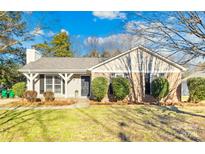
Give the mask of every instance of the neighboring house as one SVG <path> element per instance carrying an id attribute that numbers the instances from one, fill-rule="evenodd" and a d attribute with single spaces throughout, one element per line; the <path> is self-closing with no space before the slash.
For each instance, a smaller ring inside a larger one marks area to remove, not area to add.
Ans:
<path id="1" fill-rule="evenodd" d="M 140 102 L 142 101 L 151 94 L 151 83 L 154 78 L 161 76 L 163 76 L 167 78 L 170 84 L 170 95 L 165 99 L 173 101 L 179 101 L 181 97 L 181 89 L 180 85 L 182 72 L 186 70 L 185 68 L 170 60 L 141 46 L 138 46 L 109 59 L 95 58 L 68 58 L 46 57 L 40 58 L 39 54 L 33 49 L 27 50 L 27 64 L 22 68 L 19 71 L 23 73 L 27 78 L 27 86 L 29 90 L 34 90 L 38 92 L 38 96 L 41 97 L 44 91 L 53 91 L 56 97 L 63 97 L 68 98 L 77 97 L 81 98 L 90 97 L 90 87 L 91 81 L 95 78 L 100 76 L 104 76 L 110 80 L 112 77 L 121 76 L 130 79 L 131 85 L 131 93 L 129 99 L 133 101 Z M 105 99 L 108 99 L 109 94 L 108 94 Z"/>

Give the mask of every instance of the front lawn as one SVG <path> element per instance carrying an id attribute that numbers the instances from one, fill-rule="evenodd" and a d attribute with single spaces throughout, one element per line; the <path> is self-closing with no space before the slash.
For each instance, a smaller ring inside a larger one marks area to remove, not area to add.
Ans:
<path id="1" fill-rule="evenodd" d="M 205 107 L 195 106 L 197 107 L 164 107 L 144 105 L 118 105 L 114 106 L 90 106 L 89 108 L 77 109 L 53 110 L 0 110 L 0 141 L 205 141 Z"/>

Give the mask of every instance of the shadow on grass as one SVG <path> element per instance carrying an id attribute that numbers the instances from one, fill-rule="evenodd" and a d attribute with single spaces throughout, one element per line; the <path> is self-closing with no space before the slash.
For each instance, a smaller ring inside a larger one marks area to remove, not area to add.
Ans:
<path id="1" fill-rule="evenodd" d="M 137 135 L 143 136 L 145 134 L 140 134 L 137 129 L 139 128 L 143 131 L 150 133 L 151 140 L 158 141 L 195 141 L 197 142 L 205 140 L 199 136 L 201 135 L 196 134 L 196 129 L 192 127 L 193 125 L 184 115 L 176 114 L 177 113 L 181 113 L 199 117 L 204 117 L 204 116 L 191 113 L 177 110 L 178 111 L 168 108 L 156 106 L 143 106 L 139 108 L 120 107 L 116 107 L 110 106 L 110 108 L 108 116 L 112 115 L 106 123 L 100 120 L 96 119 L 96 116 L 89 113 L 81 109 L 78 109 L 79 111 L 89 118 L 98 125 L 100 125 L 104 128 L 111 134 L 116 136 L 121 141 L 125 141 L 125 142 L 138 140 Z M 117 129 L 112 128 L 111 122 L 117 124 Z M 204 128 L 201 130 L 205 132 Z M 138 141 L 143 141 L 143 139 Z"/>
<path id="2" fill-rule="evenodd" d="M 193 113 L 180 110 L 175 106 L 168 106 L 170 107 L 165 106 L 161 106 L 161 108 L 167 110 L 178 113 L 183 114 L 189 115 L 197 117 L 205 118 L 205 116 L 203 115 Z"/>
<path id="3" fill-rule="evenodd" d="M 108 124 L 104 124 L 100 121 L 95 118 L 95 116 L 94 116 L 90 114 L 89 114 L 82 109 L 78 109 L 80 108 L 76 109 L 83 114 L 85 116 L 89 118 L 98 125 L 102 126 L 106 131 L 112 135 L 114 135 L 120 139 L 121 141 L 125 141 L 126 142 L 130 141 L 129 137 L 124 134 L 123 131 L 117 132 L 108 125 L 110 124 L 106 125 Z M 122 130 L 123 128 L 124 127 L 127 125 L 123 122 L 119 122 L 118 125 Z"/>
<path id="4" fill-rule="evenodd" d="M 30 125 L 30 121 L 35 120 L 36 120 L 39 122 L 39 126 L 42 130 L 42 137 L 45 141 L 49 141 L 50 139 L 45 135 L 47 131 L 46 126 L 43 121 L 41 116 L 44 115 L 45 115 L 51 112 L 51 110 L 46 110 L 42 111 L 34 109 L 37 107 L 30 106 L 26 106 L 26 108 L 25 108 L 22 106 L 18 106 L 14 107 L 9 107 L 4 109 L 0 109 L 0 135 L 3 136 L 3 134 L 6 134 L 5 138 L 0 138 L 6 141 L 11 141 L 14 139 L 15 141 L 14 135 L 19 132 L 23 133 L 23 131 L 26 131 L 25 128 L 19 129 L 21 126 L 23 127 L 25 123 L 27 127 L 28 126 L 32 127 L 32 125 Z M 25 138 L 26 138 L 26 136 L 22 136 Z M 16 132 L 13 132 L 14 131 Z"/>

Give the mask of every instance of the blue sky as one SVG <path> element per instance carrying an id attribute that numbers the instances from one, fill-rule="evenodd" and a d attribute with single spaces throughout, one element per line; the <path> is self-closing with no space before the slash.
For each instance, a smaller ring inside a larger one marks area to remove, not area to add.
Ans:
<path id="1" fill-rule="evenodd" d="M 32 33 L 35 32 L 35 37 L 34 41 L 26 42 L 25 43 L 26 48 L 30 48 L 32 44 L 43 42 L 43 41 L 51 39 L 53 35 L 61 31 L 66 31 L 69 33 L 71 40 L 71 44 L 73 40 L 74 40 L 80 44 L 82 44 L 86 38 L 94 36 L 97 37 L 105 37 L 114 34 L 124 33 L 124 20 L 126 20 L 126 15 L 128 12 L 92 12 L 76 12 L 78 11 L 70 12 L 57 12 L 51 11 L 53 12 L 25 12 L 24 17 L 25 22 L 26 20 L 28 31 Z M 83 51 L 81 52 L 85 52 L 87 51 Z"/>
<path id="2" fill-rule="evenodd" d="M 85 47 L 85 43 L 87 39 L 91 37 L 95 37 L 100 38 L 101 41 L 106 41 L 106 44 L 109 40 L 114 41 L 113 39 L 117 39 L 121 37 L 125 37 L 126 36 L 121 34 L 127 34 L 125 26 L 129 22 L 134 20 L 143 22 L 143 19 L 138 17 L 135 12 L 121 12 L 117 11 L 103 12 L 98 11 L 94 12 L 89 11 L 85 12 L 72 11 L 62 12 L 58 12 L 53 11 L 49 12 L 25 12 L 23 17 L 27 24 L 28 31 L 36 35 L 34 41 L 25 42 L 25 47 L 30 48 L 34 44 L 43 42 L 43 41 L 51 39 L 53 35 L 61 31 L 65 31 L 68 32 L 71 39 L 72 47 L 78 54 L 82 55 L 87 53 L 89 49 Z M 156 12 L 137 12 L 138 14 L 142 14 L 150 18 L 155 16 L 156 13 L 159 18 L 164 18 L 163 15 L 164 13 L 166 16 L 166 13 Z"/>

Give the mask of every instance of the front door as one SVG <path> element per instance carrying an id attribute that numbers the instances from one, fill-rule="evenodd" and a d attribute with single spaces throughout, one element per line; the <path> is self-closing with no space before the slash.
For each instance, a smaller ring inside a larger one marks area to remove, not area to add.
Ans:
<path id="1" fill-rule="evenodd" d="M 90 94 L 90 76 L 81 76 L 81 96 L 89 96 Z"/>
<path id="2" fill-rule="evenodd" d="M 145 94 L 150 95 L 150 73 L 145 73 Z"/>

